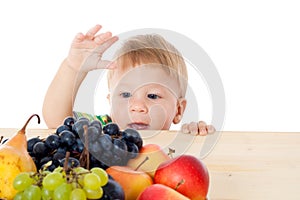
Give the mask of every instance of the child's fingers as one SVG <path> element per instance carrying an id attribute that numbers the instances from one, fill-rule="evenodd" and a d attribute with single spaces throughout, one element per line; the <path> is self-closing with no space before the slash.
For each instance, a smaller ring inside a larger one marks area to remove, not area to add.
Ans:
<path id="1" fill-rule="evenodd" d="M 92 28 L 86 33 L 86 37 L 87 39 L 91 39 L 92 40 L 97 32 L 102 28 L 102 26 L 98 24 L 96 25 Z"/>
<path id="2" fill-rule="evenodd" d="M 181 130 L 182 132 L 187 134 L 188 132 L 189 134 L 188 124 L 183 124 L 181 128 Z"/>
<path id="3" fill-rule="evenodd" d="M 199 135 L 203 136 L 206 135 L 207 135 L 207 131 L 206 127 L 207 129 L 207 124 L 203 121 L 199 121 L 198 123 Z"/>
<path id="4" fill-rule="evenodd" d="M 197 135 L 198 133 L 198 123 L 196 122 L 191 122 L 188 126 L 189 132 L 193 135 Z"/>
<path id="5" fill-rule="evenodd" d="M 96 50 L 96 52 L 100 54 L 100 55 L 105 52 L 108 48 L 118 40 L 118 37 L 116 36 L 114 36 L 110 38 L 104 42 L 100 45 L 99 46 Z"/>
<path id="6" fill-rule="evenodd" d="M 84 35 L 81 33 L 77 33 L 74 39 L 73 38 L 73 43 L 78 43 L 83 41 L 84 39 Z"/>
<path id="7" fill-rule="evenodd" d="M 112 36 L 112 33 L 110 32 L 105 32 L 107 33 L 102 33 L 98 35 L 97 34 L 94 38 L 94 41 L 99 45 L 106 41 L 107 40 Z"/>
<path id="8" fill-rule="evenodd" d="M 210 134 L 211 134 L 215 132 L 216 130 L 214 126 L 212 125 L 207 125 L 207 127 L 206 127 L 209 135 Z"/>

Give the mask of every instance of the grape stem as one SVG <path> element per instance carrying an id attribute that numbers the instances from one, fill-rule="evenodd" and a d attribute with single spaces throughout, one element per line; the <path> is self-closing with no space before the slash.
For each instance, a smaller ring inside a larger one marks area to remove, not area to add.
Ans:
<path id="1" fill-rule="evenodd" d="M 84 138 L 85 142 L 84 145 L 84 149 L 79 159 L 80 163 L 81 166 L 85 166 L 85 168 L 89 170 L 90 168 L 90 161 L 89 157 L 88 144 L 88 126 L 86 125 L 83 126 L 84 132 Z"/>
<path id="2" fill-rule="evenodd" d="M 66 172 L 67 172 L 68 168 L 69 156 L 70 158 L 70 153 L 68 150 L 66 153 L 65 159 L 66 157 L 64 164 L 63 170 Z"/>

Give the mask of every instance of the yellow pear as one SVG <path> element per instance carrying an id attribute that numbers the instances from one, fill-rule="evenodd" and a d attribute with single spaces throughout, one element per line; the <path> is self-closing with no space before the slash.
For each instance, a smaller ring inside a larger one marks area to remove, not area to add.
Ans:
<path id="1" fill-rule="evenodd" d="M 15 178 L 19 173 L 24 172 L 36 172 L 37 170 L 34 162 L 30 156 L 27 151 L 27 139 L 25 134 L 25 130 L 27 125 L 32 117 L 36 116 L 38 119 L 38 123 L 40 123 L 40 118 L 37 114 L 33 114 L 27 121 L 21 130 L 20 130 L 4 144 L 0 146 L 0 199 L 13 199 L 17 191 L 13 187 L 13 182 Z"/>

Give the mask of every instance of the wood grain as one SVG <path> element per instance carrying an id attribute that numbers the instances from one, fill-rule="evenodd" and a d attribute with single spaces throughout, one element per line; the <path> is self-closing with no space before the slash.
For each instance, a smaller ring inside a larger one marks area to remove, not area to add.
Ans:
<path id="1" fill-rule="evenodd" d="M 207 141 L 215 141 L 215 146 L 211 149 L 210 153 L 200 159 L 207 165 L 210 175 L 210 183 L 209 199 L 300 199 L 300 194 L 299 190 L 300 182 L 300 133 L 286 132 L 218 132 L 212 135 L 203 137 L 184 134 L 173 131 L 141 131 L 145 143 L 155 143 L 164 147 L 166 151 L 169 147 L 175 149 L 175 156 L 183 153 L 193 155 L 199 157 Z M 55 130 L 39 129 L 27 129 L 28 138 L 38 136 L 44 137 L 55 132 Z M 18 129 L 0 129 L 0 135 L 7 137 L 11 137 Z"/>

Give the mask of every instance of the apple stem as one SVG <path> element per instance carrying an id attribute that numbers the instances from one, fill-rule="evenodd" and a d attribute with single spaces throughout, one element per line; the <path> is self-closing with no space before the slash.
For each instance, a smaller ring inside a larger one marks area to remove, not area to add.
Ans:
<path id="1" fill-rule="evenodd" d="M 171 158 L 173 158 L 173 153 L 175 153 L 175 149 L 169 148 L 167 149 L 169 149 L 168 156 Z"/>
<path id="2" fill-rule="evenodd" d="M 136 167 L 134 171 L 137 171 L 148 159 L 149 161 L 149 157 L 147 155 L 146 158 Z"/>
<path id="3" fill-rule="evenodd" d="M 183 184 L 184 184 L 185 180 L 183 179 L 181 179 L 179 183 L 176 185 L 175 189 L 176 191 L 179 187 L 180 186 Z"/>

